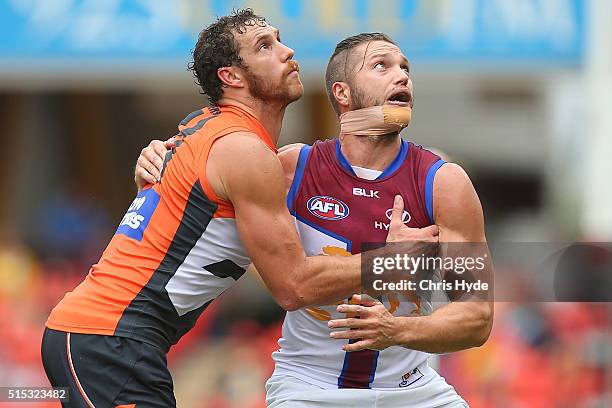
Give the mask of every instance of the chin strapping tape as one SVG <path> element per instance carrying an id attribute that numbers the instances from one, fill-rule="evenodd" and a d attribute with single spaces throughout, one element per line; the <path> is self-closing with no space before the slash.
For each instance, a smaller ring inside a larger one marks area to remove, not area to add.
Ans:
<path id="1" fill-rule="evenodd" d="M 341 135 L 378 136 L 394 133 L 398 133 L 410 123 L 412 110 L 410 107 L 386 106 L 375 106 L 346 112 L 340 116 Z"/>

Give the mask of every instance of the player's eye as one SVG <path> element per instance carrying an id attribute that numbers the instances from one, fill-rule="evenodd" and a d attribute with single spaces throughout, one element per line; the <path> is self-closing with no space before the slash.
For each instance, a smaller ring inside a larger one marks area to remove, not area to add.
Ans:
<path id="1" fill-rule="evenodd" d="M 259 45 L 259 50 L 266 50 L 270 48 L 271 48 L 271 41 L 267 39 L 265 40 L 263 40 Z"/>
<path id="2" fill-rule="evenodd" d="M 374 69 L 377 70 L 384 70 L 386 68 L 386 64 L 385 66 L 384 62 L 378 62 L 374 65 Z"/>

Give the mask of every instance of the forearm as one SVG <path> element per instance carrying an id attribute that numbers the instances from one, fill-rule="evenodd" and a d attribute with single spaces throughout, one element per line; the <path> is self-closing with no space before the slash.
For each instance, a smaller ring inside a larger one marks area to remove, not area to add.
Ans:
<path id="1" fill-rule="evenodd" d="M 473 302 L 452 302 L 438 309 L 428 316 L 412 317 L 396 317 L 396 328 L 395 332 L 396 344 L 412 349 L 432 353 L 447 353 L 480 346 L 487 340 L 491 329 L 493 316 L 493 305 L 489 302 Z"/>
<path id="2" fill-rule="evenodd" d="M 361 288 L 361 272 L 360 255 L 354 255 L 349 257 L 341 256 L 321 256 L 305 257 L 304 266 L 296 271 L 292 279 L 295 284 L 295 297 L 296 303 L 295 308 L 317 305 L 331 304 L 339 300 L 360 292 Z"/>

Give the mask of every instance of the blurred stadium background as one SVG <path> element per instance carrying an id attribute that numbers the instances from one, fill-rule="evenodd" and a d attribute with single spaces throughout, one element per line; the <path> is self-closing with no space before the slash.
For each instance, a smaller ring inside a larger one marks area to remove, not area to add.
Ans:
<path id="1" fill-rule="evenodd" d="M 484 205 L 488 240 L 534 242 L 586 240 L 609 241 L 612 236 L 612 77 L 612 2 L 605 0 L 249 0 L 1 0 L 0 5 L 0 119 L 4 154 L 0 162 L 0 386 L 46 386 L 39 350 L 44 320 L 63 293 L 76 285 L 99 256 L 135 193 L 132 168 L 141 149 L 153 138 L 164 139 L 174 134 L 178 121 L 205 103 L 186 68 L 197 33 L 217 15 L 227 14 L 233 6 L 250 7 L 280 29 L 283 41 L 296 50 L 307 94 L 287 110 L 281 143 L 308 142 L 336 135 L 337 126 L 324 91 L 323 70 L 335 44 L 345 36 L 365 31 L 382 31 L 394 37 L 411 61 L 416 100 L 413 121 L 403 136 L 425 146 L 440 149 L 468 170 Z M 489 407 L 612 407 L 612 309 L 609 304 L 497 302 L 494 332 L 485 347 L 439 357 L 439 369 L 474 408 Z M 264 383 L 273 368 L 270 353 L 275 350 L 283 313 L 257 281 L 247 277 L 208 309 L 193 332 L 171 351 L 170 359 L 179 407 L 264 407 Z"/>

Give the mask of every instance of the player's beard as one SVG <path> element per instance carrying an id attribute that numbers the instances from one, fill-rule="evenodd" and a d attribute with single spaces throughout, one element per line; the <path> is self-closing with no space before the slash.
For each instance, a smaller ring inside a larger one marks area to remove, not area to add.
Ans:
<path id="1" fill-rule="evenodd" d="M 292 91 L 286 80 L 287 76 L 283 75 L 283 80 L 279 84 L 275 84 L 268 76 L 260 76 L 246 67 L 246 80 L 252 96 L 257 99 L 266 102 L 278 102 L 286 106 L 300 98 L 302 96 L 302 92 Z"/>
<path id="2" fill-rule="evenodd" d="M 379 102 L 374 98 L 367 96 L 365 92 L 356 84 L 351 81 L 350 80 L 349 84 L 351 92 L 351 102 L 353 110 L 355 110 L 369 107 L 383 105 L 384 101 Z"/>

